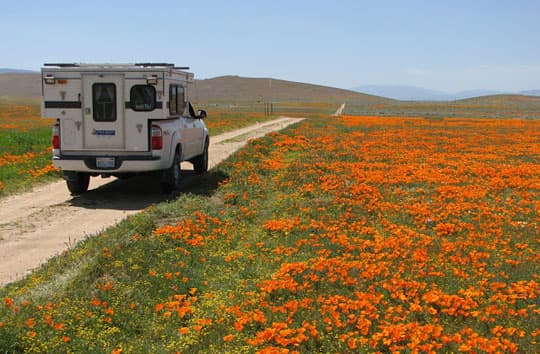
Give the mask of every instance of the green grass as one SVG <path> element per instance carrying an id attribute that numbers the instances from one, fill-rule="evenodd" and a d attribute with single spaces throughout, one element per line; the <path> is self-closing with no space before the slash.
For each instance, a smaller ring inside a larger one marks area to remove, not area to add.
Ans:
<path id="1" fill-rule="evenodd" d="M 39 105 L 36 100 L 15 100 L 3 98 L 0 102 L 0 181 L 1 185 L 0 192 L 0 197 L 30 189 L 34 185 L 59 178 L 59 173 L 51 168 L 51 149 L 50 145 L 52 120 L 40 118 Z"/>

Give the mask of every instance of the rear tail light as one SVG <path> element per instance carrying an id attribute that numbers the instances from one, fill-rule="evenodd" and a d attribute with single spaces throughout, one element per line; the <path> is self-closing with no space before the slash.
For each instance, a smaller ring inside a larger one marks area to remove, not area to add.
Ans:
<path id="1" fill-rule="evenodd" d="M 58 119 L 52 128 L 52 145 L 53 149 L 60 149 L 60 122 Z"/>
<path id="2" fill-rule="evenodd" d="M 156 126 L 152 126 L 151 131 L 151 144 L 152 150 L 161 150 L 163 146 L 163 142 L 162 131 L 160 127 Z"/>

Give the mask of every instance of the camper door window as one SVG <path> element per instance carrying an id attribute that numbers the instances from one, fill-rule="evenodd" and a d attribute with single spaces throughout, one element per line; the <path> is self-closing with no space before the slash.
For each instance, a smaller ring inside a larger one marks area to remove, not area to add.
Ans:
<path id="1" fill-rule="evenodd" d="M 94 121 L 107 122 L 111 122 L 116 121 L 117 117 L 116 106 L 116 85 L 113 83 L 96 83 L 92 85 L 93 105 L 93 117 Z"/>
<path id="2" fill-rule="evenodd" d="M 155 109 L 156 103 L 156 91 L 154 87 L 150 85 L 134 85 L 130 91 L 130 104 L 131 108 L 135 111 L 151 111 Z"/>

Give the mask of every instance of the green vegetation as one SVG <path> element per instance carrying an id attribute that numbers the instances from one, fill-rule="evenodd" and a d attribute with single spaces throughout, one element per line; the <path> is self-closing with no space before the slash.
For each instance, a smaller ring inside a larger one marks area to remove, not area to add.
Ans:
<path id="1" fill-rule="evenodd" d="M 52 119 L 41 119 L 38 101 L 30 99 L 12 99 L 0 98 L 0 197 L 31 188 L 35 184 L 58 178 L 60 174 L 51 166 L 51 155 L 50 144 Z"/>

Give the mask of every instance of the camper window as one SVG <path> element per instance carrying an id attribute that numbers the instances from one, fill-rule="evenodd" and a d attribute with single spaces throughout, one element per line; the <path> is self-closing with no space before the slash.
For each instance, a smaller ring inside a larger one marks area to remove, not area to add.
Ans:
<path id="1" fill-rule="evenodd" d="M 185 90 L 183 86 L 175 85 L 170 85 L 170 100 L 169 107 L 171 115 L 184 113 L 186 105 L 185 98 Z"/>
<path id="2" fill-rule="evenodd" d="M 96 83 L 92 85 L 93 105 L 93 117 L 94 121 L 109 122 L 116 121 L 117 117 L 116 106 L 116 85 L 113 83 Z"/>
<path id="3" fill-rule="evenodd" d="M 155 109 L 156 103 L 156 91 L 154 87 L 150 85 L 134 85 L 130 91 L 130 104 L 131 108 L 135 111 L 151 111 Z"/>

